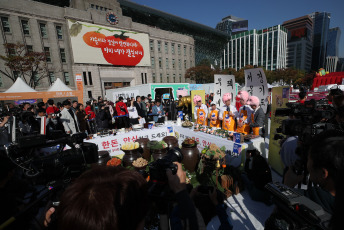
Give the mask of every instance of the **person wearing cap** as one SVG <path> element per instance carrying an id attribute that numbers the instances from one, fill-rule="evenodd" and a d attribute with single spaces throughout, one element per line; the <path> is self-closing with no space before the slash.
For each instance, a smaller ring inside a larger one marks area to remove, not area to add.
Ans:
<path id="1" fill-rule="evenodd" d="M 236 106 L 231 105 L 231 94 L 229 93 L 227 93 L 223 95 L 222 100 L 224 104 L 220 109 L 219 119 L 222 120 L 222 128 L 229 131 L 234 131 L 235 129 L 235 118 L 237 115 L 237 111 L 235 107 Z"/>
<path id="2" fill-rule="evenodd" d="M 251 108 L 253 111 L 251 115 L 251 119 L 250 126 L 252 128 L 254 136 L 255 135 L 259 135 L 263 133 L 263 131 L 262 129 L 264 125 L 265 114 L 263 110 L 260 106 L 260 101 L 258 97 L 254 96 L 250 96 L 247 103 Z M 259 132 L 257 132 L 257 130 L 259 127 Z"/>
<path id="3" fill-rule="evenodd" d="M 251 115 L 253 111 L 249 105 L 247 105 L 248 99 L 249 99 L 249 95 L 247 91 L 243 91 L 243 90 L 239 92 L 237 96 L 239 98 L 241 106 L 239 109 L 238 115 L 237 118 L 237 127 L 236 132 L 241 133 L 248 134 L 250 131 L 250 126 L 249 126 Z"/>
<path id="4" fill-rule="evenodd" d="M 199 95 L 195 95 L 193 99 L 193 101 L 195 105 L 194 113 L 194 117 L 196 121 L 197 124 L 206 126 L 207 125 L 208 109 L 206 105 L 202 103 L 202 100 L 200 96 Z"/>
<path id="5" fill-rule="evenodd" d="M 210 121 L 210 127 L 214 127 L 219 128 L 220 126 L 219 114 L 219 110 L 216 108 L 216 104 L 213 100 L 210 105 L 211 105 L 210 110 L 209 108 L 208 118 Z"/>

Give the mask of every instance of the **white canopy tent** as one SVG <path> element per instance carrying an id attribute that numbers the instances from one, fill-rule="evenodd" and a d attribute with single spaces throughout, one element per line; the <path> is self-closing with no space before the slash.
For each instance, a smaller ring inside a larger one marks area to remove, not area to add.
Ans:
<path id="1" fill-rule="evenodd" d="M 60 78 L 57 78 L 57 79 L 53 84 L 47 91 L 49 92 L 54 91 L 73 91 L 72 89 L 67 86 L 62 82 Z"/>
<path id="2" fill-rule="evenodd" d="M 13 93 L 30 92 L 37 92 L 37 91 L 33 89 L 28 85 L 26 84 L 22 78 L 18 77 L 14 84 L 7 90 L 6 89 L 5 93 Z"/>

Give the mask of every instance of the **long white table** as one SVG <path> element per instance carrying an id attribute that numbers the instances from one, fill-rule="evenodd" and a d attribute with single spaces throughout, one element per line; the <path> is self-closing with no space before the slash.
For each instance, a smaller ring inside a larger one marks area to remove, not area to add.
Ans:
<path id="1" fill-rule="evenodd" d="M 140 138 L 147 138 L 150 140 L 155 140 L 159 141 L 168 136 L 176 136 L 179 141 L 180 146 L 186 138 L 191 138 L 195 140 L 199 143 L 198 147 L 200 151 L 205 147 L 211 144 L 215 144 L 220 147 L 224 146 L 226 150 L 230 150 L 232 154 L 226 156 L 226 160 L 227 164 L 237 167 L 245 160 L 245 154 L 246 150 L 257 148 L 265 157 L 265 144 L 264 139 L 260 137 L 252 140 L 252 141 L 239 144 L 233 142 L 224 138 L 213 135 L 200 132 L 195 132 L 191 129 L 178 126 L 174 125 L 168 125 L 160 127 L 155 127 L 152 129 L 145 129 L 138 131 L 133 131 L 126 133 L 118 133 L 117 135 L 113 135 L 104 137 L 95 137 L 94 139 L 86 140 L 84 141 L 94 143 L 98 145 L 98 150 L 104 150 L 109 151 L 111 156 L 120 156 L 125 153 L 120 149 L 121 145 L 127 142 L 133 142 Z M 234 151 L 238 154 L 233 154 Z"/>

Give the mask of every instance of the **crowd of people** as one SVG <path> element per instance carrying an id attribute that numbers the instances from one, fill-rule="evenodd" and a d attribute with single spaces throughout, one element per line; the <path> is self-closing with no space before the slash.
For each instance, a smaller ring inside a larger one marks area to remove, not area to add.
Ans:
<path id="1" fill-rule="evenodd" d="M 68 134 L 72 134 L 80 132 L 85 132 L 89 134 L 104 131 L 102 130 L 113 129 L 129 128 L 136 124 L 143 124 L 149 121 L 153 121 L 159 123 L 163 123 L 165 119 L 174 120 L 178 117 L 178 111 L 183 109 L 178 107 L 178 101 L 168 100 L 152 100 L 150 93 L 147 97 L 143 96 L 139 96 L 128 98 L 119 97 L 117 102 L 113 102 L 98 96 L 98 100 L 90 100 L 86 102 L 86 106 L 78 101 L 69 99 L 56 103 L 51 98 L 46 102 L 40 102 L 35 105 L 26 102 L 17 107 L 10 103 L 6 104 L 5 112 L 2 117 L 2 126 L 8 121 L 10 116 L 15 114 L 18 120 L 18 124 L 20 131 L 23 135 L 28 135 L 40 132 L 41 118 L 46 117 L 46 132 L 56 130 L 60 130 Z M 259 100 L 256 96 L 251 96 L 245 91 L 240 91 L 237 97 L 240 98 L 241 106 L 238 111 L 235 106 L 231 105 L 231 95 L 228 93 L 222 96 L 224 106 L 218 109 L 213 99 L 212 93 L 206 100 L 206 104 L 202 104 L 202 100 L 200 96 L 196 95 L 193 99 L 195 106 L 194 113 L 194 117 L 197 124 L 220 128 L 231 131 L 235 131 L 247 134 L 256 128 L 262 134 L 264 123 L 265 114 L 260 106 Z M 188 117 L 187 113 L 182 119 Z"/>
<path id="2" fill-rule="evenodd" d="M 50 208 L 45 214 L 44 223 L 47 227 L 52 223 L 52 215 L 56 212 L 57 220 L 57 228 L 62 229 L 143 229 L 146 217 L 152 209 L 148 185 L 142 175 L 134 171 L 118 167 L 96 167 L 86 172 L 70 185 L 62 195 L 58 209 Z M 308 183 L 308 189 L 298 191 L 322 206 L 324 210 L 332 215 L 330 229 L 341 229 L 341 220 L 340 216 L 344 192 L 342 182 L 344 174 L 344 134 L 340 125 L 344 124 L 344 96 L 341 90 L 331 90 L 328 98 L 334 110 L 334 118 L 324 122 L 336 124 L 337 128 L 326 131 L 314 136 L 309 144 L 308 148 L 302 147 L 307 174 L 298 174 L 295 170 L 295 163 L 300 157 L 297 152 L 301 143 L 297 133 L 287 136 L 281 144 L 281 158 L 286 168 L 283 177 L 283 182 L 292 188 L 306 179 L 312 183 Z M 37 127 L 32 125 L 32 118 L 28 113 L 35 113 L 37 119 L 47 116 L 47 125 L 55 129 L 63 129 L 65 133 L 86 132 L 92 132 L 93 127 L 89 125 L 90 121 L 95 121 L 96 131 L 113 127 L 118 128 L 140 123 L 145 119 L 160 122 L 171 112 L 159 101 L 154 101 L 149 97 L 127 98 L 125 103 L 122 97 L 115 103 L 100 98 L 96 101 L 90 101 L 86 103 L 86 109 L 80 102 L 67 100 L 60 104 L 55 105 L 51 99 L 46 103 L 37 103 L 37 109 L 26 103 L 22 106 L 20 126 L 23 133 L 28 134 Z M 192 191 L 188 190 L 186 183 L 186 174 L 180 163 L 174 162 L 178 169 L 175 175 L 168 169 L 166 173 L 167 182 L 174 195 L 175 200 L 169 210 L 170 229 L 205 229 L 211 218 L 217 215 L 220 221 L 219 229 L 233 229 L 232 225 L 228 218 L 223 201 L 214 188 L 205 194 L 196 187 Z M 231 95 L 227 93 L 222 96 L 223 105 L 219 109 L 210 96 L 204 105 L 200 96 L 196 95 L 193 99 L 195 105 L 194 112 L 195 123 L 199 125 L 207 125 L 237 132 L 260 134 L 264 133 L 264 124 L 270 108 L 265 113 L 260 106 L 260 101 L 256 96 L 251 96 L 245 91 L 239 91 L 238 96 L 241 104 L 239 108 L 231 105 Z M 1 167 L 1 182 L 0 191 L 12 175 L 9 170 L 5 172 L 5 167 Z M 299 103 L 304 105 L 306 98 L 301 91 Z M 299 119 L 300 114 L 290 114 L 290 119 Z M 0 128 L 9 120 L 8 116 L 4 116 Z M 208 202 L 206 207 L 202 213 L 202 206 Z M 13 105 L 7 105 L 10 110 Z M 160 214 L 160 220 L 165 219 Z M 267 99 L 270 105 L 269 96 Z"/>
<path id="3" fill-rule="evenodd" d="M 248 134 L 252 132 L 256 135 L 262 135 L 264 132 L 264 122 L 270 110 L 270 96 L 267 97 L 268 103 L 269 104 L 266 114 L 260 106 L 260 101 L 258 97 L 254 96 L 250 96 L 247 91 L 241 90 L 237 96 L 240 101 L 240 107 L 238 111 L 235 106 L 231 105 L 231 94 L 227 93 L 222 96 L 222 101 L 224 105 L 217 109 L 216 103 L 214 101 L 210 101 L 210 108 L 207 107 L 207 105 L 202 103 L 202 99 L 199 95 L 195 95 L 193 99 L 195 105 L 194 114 L 194 118 L 197 124 L 205 126 L 209 125 L 211 127 L 221 128 L 232 132 L 237 132 L 241 133 Z"/>
<path id="4" fill-rule="evenodd" d="M 78 101 L 67 99 L 62 102 L 55 103 L 51 98 L 46 102 L 40 102 L 35 105 L 26 102 L 18 106 L 14 106 L 11 102 L 6 104 L 2 111 L 0 124 L 3 126 L 8 122 L 11 116 L 16 116 L 21 135 L 28 135 L 40 132 L 41 119 L 46 116 L 46 131 L 60 130 L 68 134 L 72 134 L 80 132 L 85 132 L 89 134 L 100 132 L 107 129 L 118 129 L 125 128 L 129 129 L 132 125 L 139 124 L 143 124 L 150 120 L 164 122 L 163 118 L 168 110 L 159 100 L 153 101 L 150 95 L 146 96 L 136 96 L 136 98 L 127 98 L 119 97 L 118 101 L 113 102 L 98 96 L 98 100 L 90 100 L 86 102 L 86 106 Z"/>

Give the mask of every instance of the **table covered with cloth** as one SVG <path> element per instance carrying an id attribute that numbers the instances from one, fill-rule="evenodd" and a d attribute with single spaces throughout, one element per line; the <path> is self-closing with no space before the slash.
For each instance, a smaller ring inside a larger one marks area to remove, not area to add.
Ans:
<path id="1" fill-rule="evenodd" d="M 117 135 L 113 135 L 102 137 L 97 137 L 84 141 L 87 142 L 98 144 L 98 151 L 104 150 L 109 151 L 111 156 L 120 156 L 125 153 L 121 150 L 121 145 L 127 142 L 134 142 L 140 138 L 147 138 L 150 140 L 155 140 L 160 141 L 167 136 L 175 136 L 178 138 L 180 146 L 186 138 L 191 138 L 199 142 L 198 147 L 200 151 L 205 147 L 211 144 L 215 144 L 219 147 L 225 146 L 227 150 L 231 150 L 232 154 L 226 156 L 226 161 L 230 165 L 237 167 L 245 160 L 245 153 L 247 149 L 258 149 L 265 157 L 265 144 L 264 139 L 260 137 L 251 140 L 251 141 L 239 144 L 221 137 L 201 132 L 195 132 L 191 129 L 173 125 L 166 125 L 159 127 L 154 127 L 151 129 L 145 129 L 138 131 L 133 131 L 125 133 L 117 133 Z"/>

